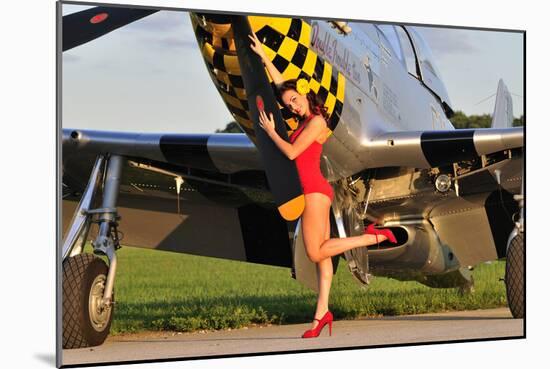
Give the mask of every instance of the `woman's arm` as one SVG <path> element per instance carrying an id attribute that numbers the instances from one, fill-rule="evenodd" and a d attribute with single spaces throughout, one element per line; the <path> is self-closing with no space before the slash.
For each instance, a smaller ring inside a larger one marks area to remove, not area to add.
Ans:
<path id="1" fill-rule="evenodd" d="M 284 79 L 281 73 L 277 69 L 265 53 L 263 49 L 262 44 L 254 32 L 248 37 L 254 42 L 250 46 L 254 52 L 260 56 L 265 66 L 273 81 L 277 87 L 283 83 Z"/>
<path id="2" fill-rule="evenodd" d="M 326 128 L 326 121 L 320 116 L 314 116 L 298 137 L 294 143 L 290 143 L 281 138 L 274 128 L 273 114 L 271 112 L 269 118 L 264 111 L 260 111 L 260 125 L 267 133 L 277 146 L 290 160 L 294 160 L 298 156 L 315 141 Z"/>

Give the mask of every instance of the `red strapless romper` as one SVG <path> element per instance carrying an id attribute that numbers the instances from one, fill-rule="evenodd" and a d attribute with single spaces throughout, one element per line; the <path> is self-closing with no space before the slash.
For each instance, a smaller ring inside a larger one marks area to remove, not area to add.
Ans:
<path id="1" fill-rule="evenodd" d="M 303 151 L 295 160 L 304 195 L 305 194 L 317 192 L 325 194 L 332 201 L 334 195 L 332 187 L 323 176 L 320 169 L 320 158 L 323 145 L 314 140 L 312 144 Z M 308 122 L 315 116 L 312 113 L 289 138 L 291 143 L 293 143 L 305 127 Z"/>

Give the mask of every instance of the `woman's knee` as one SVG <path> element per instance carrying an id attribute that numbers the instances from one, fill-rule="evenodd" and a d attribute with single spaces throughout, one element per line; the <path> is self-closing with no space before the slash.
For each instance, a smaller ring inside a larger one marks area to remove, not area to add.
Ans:
<path id="1" fill-rule="evenodd" d="M 321 246 L 319 246 L 319 247 L 312 250 L 313 249 L 306 249 L 306 253 L 308 257 L 311 261 L 315 263 L 319 263 L 324 261 L 332 264 L 332 262 L 331 257 L 328 256 L 324 254 L 321 250 Z M 325 260 L 329 259 L 326 261 Z"/>
<path id="2" fill-rule="evenodd" d="M 311 262 L 317 263 L 324 259 L 319 251 L 320 250 L 310 250 L 306 249 L 306 253 Z"/>
<path id="3" fill-rule="evenodd" d="M 320 261 L 325 258 L 322 253 L 320 249 L 324 241 L 324 230 L 316 229 L 309 229 L 304 232 L 304 242 L 306 250 L 306 254 L 311 261 L 316 263 Z"/>

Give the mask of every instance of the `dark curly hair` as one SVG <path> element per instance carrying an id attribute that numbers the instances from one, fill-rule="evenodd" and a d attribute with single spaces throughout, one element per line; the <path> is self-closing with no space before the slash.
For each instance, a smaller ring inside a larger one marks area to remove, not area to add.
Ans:
<path id="1" fill-rule="evenodd" d="M 329 117 L 327 110 L 320 98 L 317 95 L 317 94 L 310 89 L 310 90 L 306 95 L 309 105 L 309 109 L 313 114 L 322 115 L 328 123 Z M 289 90 L 297 91 L 297 79 L 291 79 L 283 82 L 278 88 L 280 96 L 281 102 L 283 93 Z M 299 119 L 303 119 L 300 116 Z"/>

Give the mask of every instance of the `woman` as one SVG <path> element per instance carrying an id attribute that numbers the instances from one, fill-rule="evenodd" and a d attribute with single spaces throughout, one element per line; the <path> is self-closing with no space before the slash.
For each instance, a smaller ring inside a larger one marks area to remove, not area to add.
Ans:
<path id="1" fill-rule="evenodd" d="M 366 228 L 364 235 L 354 237 L 330 239 L 330 209 L 333 196 L 332 187 L 322 175 L 320 169 L 320 157 L 323 143 L 327 140 L 328 129 L 326 121 L 328 114 L 314 92 L 309 90 L 308 82 L 304 79 L 284 81 L 283 77 L 266 55 L 257 36 L 254 34 L 249 36 L 252 41 L 251 47 L 261 58 L 274 83 L 279 89 L 283 103 L 301 122 L 290 138 L 290 143 L 280 137 L 276 132 L 272 113 L 260 112 L 260 125 L 283 153 L 291 160 L 295 160 L 305 199 L 305 207 L 301 217 L 301 223 L 306 252 L 311 261 L 317 263 L 319 292 L 316 310 L 311 328 L 303 334 L 303 338 L 317 337 L 325 325 L 329 324 L 329 335 L 331 332 L 333 317 L 328 308 L 328 302 L 333 273 L 333 269 L 331 257 L 357 247 L 372 245 L 387 239 L 395 243 L 395 238 L 389 229 L 376 229 L 373 224 Z"/>

